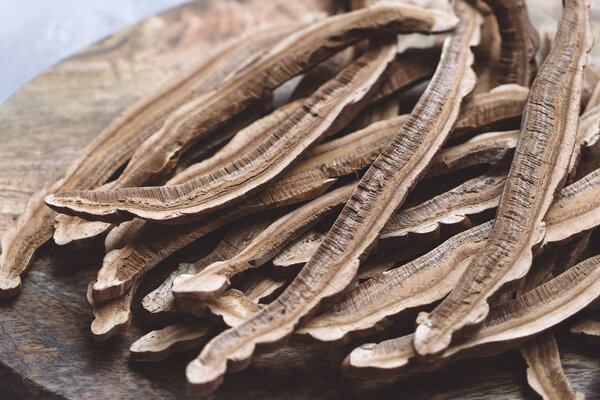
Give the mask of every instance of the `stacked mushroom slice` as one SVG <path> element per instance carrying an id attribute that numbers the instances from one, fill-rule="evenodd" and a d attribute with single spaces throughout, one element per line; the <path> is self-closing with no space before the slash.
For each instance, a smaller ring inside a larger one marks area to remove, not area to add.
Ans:
<path id="1" fill-rule="evenodd" d="M 159 361 L 176 352 L 200 352 L 186 367 L 188 383 L 202 394 L 212 392 L 223 382 L 226 372 L 245 369 L 256 352 L 273 351 L 291 337 L 303 337 L 337 346 L 360 345 L 345 357 L 340 372 L 354 376 L 397 376 L 407 370 L 429 371 L 456 359 L 496 354 L 518 346 L 528 365 L 527 378 L 533 389 L 547 398 L 575 398 L 581 394 L 570 384 L 560 362 L 561 337 L 550 329 L 566 320 L 571 331 L 595 343 L 599 333 L 596 311 L 588 307 L 600 294 L 600 261 L 592 243 L 600 218 L 600 166 L 597 161 L 600 132 L 600 86 L 592 73 L 584 89 L 587 55 L 592 42 L 587 1 L 567 0 L 552 48 L 542 54 L 543 64 L 536 66 L 539 39 L 523 0 L 438 2 L 410 1 L 353 1 L 354 10 L 335 15 L 308 18 L 286 26 L 260 27 L 230 42 L 205 63 L 122 112 L 70 167 L 65 178 L 32 197 L 28 211 L 2 242 L 0 292 L 3 297 L 15 296 L 36 248 L 53 236 L 57 244 L 94 245 L 93 237 L 103 237 L 106 253 L 87 295 L 93 311 L 92 334 L 100 341 L 128 330 L 138 317 L 156 328 L 131 345 L 132 360 Z M 167 278 L 143 298 L 141 314 L 133 316 L 130 308 L 144 276 L 160 265 Z M 403 328 L 406 336 L 388 338 Z M 115 180 L 106 181 L 125 164 Z"/>

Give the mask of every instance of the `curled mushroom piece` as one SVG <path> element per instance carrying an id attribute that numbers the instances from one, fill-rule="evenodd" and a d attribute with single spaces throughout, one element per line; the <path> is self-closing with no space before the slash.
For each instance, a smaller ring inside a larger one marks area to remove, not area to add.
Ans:
<path id="1" fill-rule="evenodd" d="M 527 370 L 527 379 L 530 386 L 545 399 L 582 400 L 586 398 L 582 392 L 575 393 L 572 388 L 570 383 L 564 373 L 561 362 L 557 344 L 553 334 L 550 332 L 545 332 L 531 339 L 521 346 L 520 350 L 528 365 Z"/>
<path id="2" fill-rule="evenodd" d="M 219 90 L 186 104 L 175 111 L 162 128 L 151 137 L 136 151 L 127 167 L 112 186 L 117 187 L 138 185 L 173 167 L 180 153 L 210 129 L 235 116 L 266 92 L 277 87 L 289 79 L 348 46 L 370 37 L 387 33 L 447 31 L 456 25 L 456 18 L 450 14 L 393 4 L 383 4 L 327 18 L 289 36 Z M 160 189 L 125 189 L 112 192 L 77 192 L 47 197 L 47 205 L 83 215 L 91 214 L 105 218 L 115 217 L 116 209 L 150 219 L 162 220 L 180 218 L 224 205 L 275 177 L 310 145 L 322 136 L 342 111 L 349 112 L 366 99 L 393 55 L 395 46 L 384 46 L 386 51 L 370 51 L 338 75 L 342 81 L 334 84 L 325 84 L 323 101 L 314 95 L 305 105 L 305 112 L 292 118 L 294 123 L 286 124 L 278 135 L 273 135 L 272 141 L 265 141 L 265 155 L 276 163 L 244 184 L 245 180 L 269 163 L 256 163 L 250 158 L 203 179 L 177 186 L 171 186 Z M 224 190 L 228 181 L 221 178 L 229 176 L 237 170 L 247 173 L 236 190 Z M 276 157 L 284 144 L 289 149 Z M 162 206 L 169 207 L 169 212 L 160 211 Z"/>
<path id="3" fill-rule="evenodd" d="M 65 177 L 32 196 L 23 215 L 19 219 L 16 226 L 8 231 L 2 239 L 2 252 L 0 256 L 0 297 L 4 298 L 13 297 L 21 291 L 21 277 L 32 262 L 36 249 L 53 237 L 55 213 L 44 205 L 41 198 L 57 192 L 78 189 L 92 189 L 104 183 L 130 158 L 135 150 L 166 120 L 170 113 L 180 105 L 204 93 L 217 88 L 250 63 L 265 52 L 278 41 L 301 26 L 297 21 L 289 24 L 261 27 L 233 40 L 184 74 L 173 79 L 162 88 L 139 100 L 125 110 L 102 130 L 81 152 L 79 156 L 69 164 Z"/>
<path id="4" fill-rule="evenodd" d="M 414 338 L 413 334 L 375 344 L 365 344 L 355 349 L 347 356 L 342 365 L 343 373 L 354 376 L 368 375 L 397 376 L 405 370 L 429 370 L 438 368 L 450 360 L 498 354 L 518 345 L 527 339 L 561 322 L 585 307 L 597 298 L 600 291 L 600 256 L 596 256 L 581 262 L 550 281 L 504 304 L 492 308 L 481 329 L 465 340 L 451 344 L 434 362 L 418 358 L 412 345 Z"/>
<path id="5" fill-rule="evenodd" d="M 368 170 L 316 253 L 279 297 L 245 322 L 220 334 L 208 343 L 197 358 L 188 365 L 186 372 L 188 382 L 204 393 L 212 392 L 222 381 L 228 366 L 234 370 L 240 370 L 248 365 L 257 345 L 267 345 L 271 349 L 289 335 L 301 319 L 318 307 L 322 301 L 337 294 L 350 284 L 358 268 L 359 260 L 372 246 L 388 218 L 405 199 L 411 187 L 423 174 L 444 143 L 459 112 L 460 102 L 474 87 L 475 77 L 471 67 L 473 56 L 471 49 L 479 40 L 480 16 L 471 8 L 462 2 L 457 2 L 455 10 L 460 22 L 446 38 L 439 64 L 430 84 L 413 111 L 393 140 Z"/>
<path id="6" fill-rule="evenodd" d="M 509 84 L 496 87 L 489 92 L 476 94 L 465 103 L 462 108 L 461 113 L 454 126 L 453 137 L 462 136 L 473 132 L 491 128 L 491 127 L 504 125 L 512 123 L 517 125 L 521 118 L 523 111 L 529 92 L 528 88 L 513 84 Z"/>
<path id="7" fill-rule="evenodd" d="M 596 317 L 589 317 L 581 320 L 575 324 L 569 329 L 572 334 L 585 336 L 590 339 L 595 343 L 600 343 L 600 318 Z"/>
<path id="8" fill-rule="evenodd" d="M 489 5 L 497 19 L 501 38 L 501 44 L 500 57 L 495 76 L 498 84 L 514 83 L 523 86 L 528 87 L 536 71 L 536 56 L 539 45 L 539 35 L 529 17 L 525 0 L 483 0 Z"/>
<path id="9" fill-rule="evenodd" d="M 197 301 L 206 301 L 214 298 L 224 291 L 230 284 L 231 279 L 245 270 L 259 267 L 268 261 L 292 240 L 326 216 L 332 213 L 346 203 L 356 186 L 356 182 L 353 182 L 319 197 L 278 219 L 253 240 L 248 246 L 235 256 L 226 260 L 216 262 L 194 275 L 185 274 L 177 277 L 173 283 L 172 291 L 176 298 L 182 298 L 193 299 Z"/>
<path id="10" fill-rule="evenodd" d="M 388 221 L 381 233 L 379 240 L 388 240 L 402 238 L 411 235 L 425 234 L 439 230 L 442 225 L 453 225 L 468 220 L 468 216 L 478 214 L 497 207 L 506 179 L 506 175 L 502 173 L 491 173 L 467 181 L 453 189 L 437 196 L 416 206 L 396 212 Z"/>
<path id="11" fill-rule="evenodd" d="M 561 241 L 571 236 L 575 233 L 582 232 L 600 225 L 600 169 L 592 172 L 576 182 L 564 188 L 556 198 L 553 205 L 548 211 L 544 219 L 546 226 L 545 242 L 549 243 Z"/>
<path id="12" fill-rule="evenodd" d="M 209 338 L 211 327 L 210 322 L 199 320 L 186 320 L 168 326 L 162 329 L 152 331 L 141 337 L 130 346 L 130 356 L 133 361 L 159 361 L 168 358 L 172 353 L 192 350 L 202 346 Z"/>
<path id="13" fill-rule="evenodd" d="M 430 314 L 421 314 L 415 336 L 414 346 L 419 355 L 425 357 L 435 357 L 440 354 L 449 346 L 454 334 L 459 331 L 475 331 L 477 326 L 482 324 L 489 310 L 488 299 L 505 284 L 520 278 L 527 273 L 532 261 L 532 249 L 544 239 L 545 228 L 542 220 L 553 200 L 554 195 L 564 182 L 576 139 L 582 80 L 582 73 L 592 41 L 589 23 L 589 7 L 584 0 L 571 0 L 566 3 L 554 46 L 541 68 L 532 86 L 524 115 L 520 137 L 498 210 L 493 231 L 487 245 L 474 258 L 455 288 Z"/>
<path id="14" fill-rule="evenodd" d="M 94 319 L 91 324 L 91 331 L 94 337 L 98 341 L 104 341 L 115 335 L 124 333 L 128 330 L 131 324 L 131 314 L 130 307 L 136 290 L 141 282 L 141 279 L 137 279 L 133 284 L 122 296 L 100 303 L 96 303 L 91 296 L 91 290 L 94 283 L 92 281 L 88 287 L 87 296 L 88 301 L 92 308 Z"/>

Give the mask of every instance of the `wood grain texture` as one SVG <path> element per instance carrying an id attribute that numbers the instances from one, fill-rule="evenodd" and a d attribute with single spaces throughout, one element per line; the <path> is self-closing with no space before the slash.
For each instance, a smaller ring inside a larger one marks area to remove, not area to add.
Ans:
<path id="1" fill-rule="evenodd" d="M 0 107 L 0 236 L 23 210 L 30 194 L 59 178 L 80 149 L 125 107 L 183 69 L 188 61 L 202 57 L 205 50 L 227 39 L 248 25 L 267 20 L 281 20 L 325 7 L 328 2 L 317 0 L 288 1 L 280 0 L 199 0 L 119 32 L 58 64 L 33 80 Z M 41 249 L 20 297 L 0 304 L 0 399 L 89 399 L 93 398 L 148 399 L 194 398 L 186 390 L 185 366 L 194 354 L 172 358 L 155 365 L 135 364 L 129 361 L 128 346 L 143 334 L 136 319 L 142 297 L 163 280 L 168 272 L 160 268 L 146 279 L 135 298 L 133 327 L 127 335 L 101 343 L 95 343 L 89 330 L 92 317 L 85 296 L 87 283 L 95 277 L 103 252 L 79 252 L 46 245 Z M 536 399 L 526 382 L 525 367 L 518 354 L 512 352 L 488 359 L 462 361 L 432 374 L 410 374 L 390 382 L 374 382 L 342 378 L 337 369 L 339 357 L 332 352 L 330 363 L 326 351 L 312 343 L 293 343 L 268 356 L 257 358 L 245 372 L 228 376 L 227 381 L 211 399 L 240 399 L 240 394 L 249 399 L 302 398 L 321 399 L 366 398 L 391 399 L 406 398 L 449 399 L 453 398 L 486 399 L 492 398 Z M 557 336 L 566 373 L 576 391 L 582 391 L 590 398 L 600 398 L 600 359 L 566 333 Z M 561 7 L 560 0 L 535 0 L 529 2 L 532 18 L 538 26 L 552 27 Z M 252 14 L 252 2 L 270 2 L 269 13 Z M 598 22 L 600 2 L 593 0 L 592 19 Z M 600 24 L 592 24 L 596 33 L 600 33 Z"/>

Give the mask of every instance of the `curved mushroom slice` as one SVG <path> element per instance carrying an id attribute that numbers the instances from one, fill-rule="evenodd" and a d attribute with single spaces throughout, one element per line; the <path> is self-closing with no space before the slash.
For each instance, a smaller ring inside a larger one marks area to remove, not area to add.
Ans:
<path id="1" fill-rule="evenodd" d="M 499 26 L 501 39 L 501 47 L 498 71 L 495 75 L 499 84 L 509 84 L 514 83 L 528 88 L 537 69 L 535 59 L 539 44 L 539 34 L 530 20 L 525 0 L 484 0 L 490 7 L 496 17 Z"/>
<path id="2" fill-rule="evenodd" d="M 286 176 L 274 184 L 273 190 L 284 190 L 295 185 L 307 185 L 313 180 L 319 182 L 324 179 L 347 175 L 357 172 L 370 164 L 393 137 L 394 133 L 404 122 L 407 116 L 399 116 L 392 119 L 372 124 L 366 128 L 337 139 L 319 145 L 308 152 L 304 159 L 299 161 Z M 138 230 L 144 225 L 145 221 L 138 219 L 121 223 L 111 231 L 107 237 L 106 242 L 107 252 L 116 248 L 120 248 L 127 244 L 135 235 Z M 172 178 L 183 182 L 194 176 L 194 165 Z"/>
<path id="3" fill-rule="evenodd" d="M 248 246 L 235 256 L 226 260 L 216 262 L 194 275 L 184 274 L 177 277 L 173 283 L 172 292 L 175 297 L 198 301 L 207 301 L 213 299 L 229 287 L 232 278 L 246 270 L 259 267 L 268 261 L 286 245 L 322 219 L 335 211 L 345 204 L 356 187 L 356 181 L 319 197 L 278 219 L 254 239 Z"/>
<path id="4" fill-rule="evenodd" d="M 433 177 L 464 168 L 482 164 L 502 164 L 508 161 L 512 158 L 518 139 L 519 131 L 514 130 L 512 131 L 491 132 L 478 135 L 469 140 L 464 143 L 443 149 L 438 155 L 427 173 L 427 177 Z"/>
<path id="5" fill-rule="evenodd" d="M 373 102 L 377 102 L 388 98 L 396 93 L 400 90 L 412 85 L 423 81 L 432 76 L 435 71 L 440 56 L 440 52 L 439 48 L 427 48 L 425 49 L 409 49 L 397 55 L 395 60 L 391 64 L 380 87 L 373 97 Z"/>
<path id="6" fill-rule="evenodd" d="M 141 282 L 141 279 L 137 279 L 129 289 L 120 297 L 100 303 L 96 303 L 93 299 L 91 294 L 94 281 L 88 286 L 87 297 L 88 301 L 92 308 L 94 319 L 91 324 L 91 331 L 94 338 L 98 341 L 104 341 L 115 335 L 124 333 L 128 330 L 131 324 L 131 314 L 130 307 L 136 290 Z"/>
<path id="7" fill-rule="evenodd" d="M 449 34 L 444 44 L 440 63 L 429 86 L 413 112 L 394 139 L 368 170 L 316 253 L 279 297 L 241 325 L 223 332 L 208 343 L 198 357 L 188 365 L 186 373 L 188 382 L 204 393 L 213 391 L 222 381 L 228 365 L 234 370 L 240 370 L 247 366 L 257 345 L 268 345 L 271 350 L 289 335 L 302 318 L 318 307 L 323 300 L 336 295 L 348 286 L 356 273 L 360 257 L 368 252 L 386 221 L 407 196 L 410 188 L 423 174 L 444 142 L 457 116 L 461 99 L 473 89 L 475 78 L 471 67 L 473 56 L 470 47 L 478 43 L 480 16 L 463 2 L 457 2 L 455 9 L 460 21 L 455 30 Z"/>
<path id="8" fill-rule="evenodd" d="M 172 324 L 162 329 L 152 331 L 141 337 L 130 346 L 130 356 L 133 361 L 137 361 L 154 362 L 164 360 L 174 353 L 192 350 L 199 348 L 209 339 L 212 325 L 206 321 L 192 319 Z"/>
<path id="9" fill-rule="evenodd" d="M 596 342 L 600 342 L 600 319 L 596 317 L 590 317 L 582 320 L 578 322 L 569 329 L 572 334 L 583 335 L 594 338 Z"/>
<path id="10" fill-rule="evenodd" d="M 132 214 L 147 220 L 181 223 L 189 222 L 208 212 L 222 208 L 231 203 L 238 202 L 259 189 L 280 175 L 311 146 L 320 141 L 323 137 L 339 130 L 355 115 L 374 92 L 383 73 L 396 52 L 396 45 L 385 45 L 370 50 L 321 87 L 303 103 L 301 107 L 285 123 L 278 126 L 262 143 L 239 159 L 222 168 L 179 185 L 143 188 L 126 188 L 111 192 L 87 192 L 58 194 L 47 198 L 47 204 L 59 210 L 65 209 L 98 216 L 102 219 L 119 218 L 118 213 Z"/>
<path id="11" fill-rule="evenodd" d="M 556 341 L 552 332 L 548 331 L 541 334 L 531 339 L 521 346 L 520 350 L 527 363 L 527 378 L 529 385 L 544 399 L 584 400 L 585 396 L 579 392 L 575 394 L 568 379 L 564 373 L 561 362 Z"/>
<path id="12" fill-rule="evenodd" d="M 302 101 L 296 101 L 278 108 L 268 115 L 254 122 L 238 132 L 228 143 L 211 157 L 190 166 L 167 181 L 166 185 L 175 185 L 184 183 L 225 166 L 240 158 L 249 151 L 247 147 L 253 143 L 260 143 L 302 106 Z M 74 241 L 79 241 L 100 235 L 111 228 L 111 224 L 98 221 L 87 221 L 80 218 L 66 215 L 59 215 L 56 220 L 56 229 L 54 235 L 55 242 L 60 245 L 64 245 Z M 128 222 L 122 227 L 116 229 L 109 241 L 111 250 L 116 246 L 122 247 L 123 239 L 119 237 L 119 232 L 126 234 L 132 232 L 131 225 L 142 226 L 139 222 Z"/>
<path id="13" fill-rule="evenodd" d="M 546 226 L 546 234 L 544 239 L 546 243 L 558 242 L 570 237 L 576 233 L 582 232 L 600 225 L 600 169 L 592 172 L 580 180 L 564 188 L 556 197 L 552 207 L 548 211 L 544 219 Z"/>
<path id="14" fill-rule="evenodd" d="M 441 225 L 451 225 L 461 223 L 471 215 L 478 214 L 497 207 L 506 179 L 506 174 L 486 174 L 467 181 L 453 189 L 437 196 L 416 206 L 396 212 L 388 221 L 381 233 L 379 239 L 381 240 L 402 238 L 410 234 L 420 235 L 439 230 Z"/>
<path id="15" fill-rule="evenodd" d="M 175 166 L 180 152 L 204 135 L 208 130 L 234 117 L 268 91 L 346 47 L 365 39 L 384 33 L 421 32 L 432 32 L 445 31 L 456 26 L 456 18 L 450 14 L 399 5 L 383 4 L 327 18 L 295 33 L 280 42 L 263 57 L 230 81 L 218 91 L 214 91 L 200 99 L 187 103 L 174 112 L 164 126 L 151 137 L 136 151 L 127 167 L 112 187 L 136 186 Z M 386 47 L 391 53 L 379 52 L 376 57 L 380 62 L 372 59 L 373 53 L 351 68 L 364 72 L 350 82 L 337 84 L 338 107 L 332 107 L 331 101 L 319 102 L 316 97 L 306 105 L 309 112 L 298 116 L 298 122 L 305 118 L 326 126 L 322 112 L 333 114 L 349 105 L 361 101 L 376 81 L 393 52 L 392 47 Z M 51 197 L 48 201 L 58 207 L 69 205 L 80 213 L 102 215 L 111 213 L 106 206 L 114 207 L 115 196 L 123 195 L 131 200 L 138 198 L 145 199 L 151 206 L 163 203 L 149 190 L 136 189 L 131 194 L 128 190 L 116 192 L 110 196 L 98 193 L 79 193 L 76 198 L 87 203 L 87 207 L 77 206 L 68 201 L 69 197 L 61 196 L 62 201 Z M 180 188 L 160 191 L 162 195 L 169 194 L 168 198 L 185 202 L 184 192 L 190 194 L 196 185 L 185 185 Z M 323 134 L 320 129 L 303 129 L 305 140 L 299 140 L 300 150 Z M 231 201 L 232 197 L 221 191 L 222 201 Z M 295 158 L 297 151 L 288 153 L 284 159 Z M 273 168 L 273 173 L 281 171 L 286 163 L 278 168 Z M 251 163 L 243 163 L 235 167 L 244 166 L 246 170 Z M 319 103 L 330 105 L 321 109 Z M 129 205 L 127 212 L 134 212 Z M 368 60 L 367 65 L 360 65 Z M 291 131 L 285 138 L 290 138 Z M 326 97 L 332 94 L 325 92 Z"/>
<path id="16" fill-rule="evenodd" d="M 315 252 L 321 244 L 326 234 L 322 232 L 317 232 L 313 230 L 309 230 L 307 233 L 301 236 L 286 247 L 272 259 L 273 266 L 278 269 L 284 269 L 306 263 Z"/>
<path id="17" fill-rule="evenodd" d="M 460 115 L 455 124 L 453 130 L 453 137 L 462 136 L 483 129 L 488 129 L 496 125 L 506 124 L 512 122 L 517 125 L 521 118 L 530 91 L 525 87 L 513 84 L 508 84 L 494 88 L 489 92 L 476 94 L 466 102 L 462 107 Z"/>
<path id="18" fill-rule="evenodd" d="M 16 226 L 9 228 L 2 238 L 1 244 L 2 250 L 0 254 L 0 299 L 7 299 L 15 296 L 22 291 L 21 276 L 25 274 L 33 262 L 34 252 L 52 237 L 53 225 L 56 213 L 45 206 L 44 199 L 48 194 L 56 191 L 60 186 L 60 181 L 49 188 L 44 188 L 31 196 L 24 212 L 18 219 Z"/>
<path id="19" fill-rule="evenodd" d="M 481 39 L 480 43 L 474 50 L 475 58 L 474 69 L 478 79 L 474 94 L 488 92 L 497 84 L 497 68 L 500 57 L 501 41 L 497 19 L 487 4 L 482 1 L 471 1 L 471 4 L 475 6 L 484 17 L 484 22 L 481 29 Z"/>
<path id="20" fill-rule="evenodd" d="M 154 324 L 171 320 L 179 314 L 180 310 L 175 306 L 174 299 L 171 289 L 172 284 L 176 277 L 182 274 L 194 274 L 199 272 L 208 266 L 216 262 L 229 259 L 247 246 L 259 234 L 267 227 L 272 219 L 269 215 L 260 215 L 243 219 L 232 226 L 211 253 L 194 263 L 181 263 L 177 269 L 170 274 L 160 286 L 153 291 L 147 294 L 142 301 L 142 306 L 145 311 L 145 316 L 150 322 Z"/>
<path id="21" fill-rule="evenodd" d="M 412 345 L 414 338 L 413 334 L 375 344 L 370 342 L 355 349 L 347 356 L 342 365 L 342 370 L 345 374 L 354 376 L 378 374 L 384 376 L 396 376 L 406 369 L 423 370 L 434 369 L 451 360 L 475 357 L 484 354 L 488 356 L 501 353 L 521 343 L 528 338 L 556 325 L 585 307 L 597 298 L 600 291 L 600 256 L 595 256 L 580 263 L 548 282 L 513 300 L 491 309 L 487 319 L 481 329 L 465 340 L 449 345 L 436 361 L 430 362 L 418 358 Z"/>
<path id="22" fill-rule="evenodd" d="M 41 198 L 60 191 L 79 189 L 91 189 L 105 182 L 130 158 L 133 153 L 164 121 L 175 108 L 200 94 L 217 88 L 235 73 L 253 61 L 279 40 L 301 26 L 298 22 L 281 25 L 255 29 L 240 38 L 236 38 L 213 55 L 187 73 L 177 77 L 162 88 L 141 99 L 129 107 L 110 123 L 83 149 L 78 157 L 69 164 L 64 178 L 32 196 L 23 215 L 19 219 L 16 226 L 7 232 L 2 239 L 2 252 L 0 256 L 0 297 L 7 298 L 15 296 L 22 289 L 20 276 L 24 274 L 33 260 L 35 250 L 52 238 L 56 213 L 45 205 Z"/>
<path id="23" fill-rule="evenodd" d="M 492 222 L 487 222 L 479 226 L 470 229 L 451 238 L 430 252 L 404 265 L 379 274 L 345 293 L 339 302 L 301 327 L 296 333 L 309 335 L 318 341 L 346 343 L 356 337 L 377 332 L 390 323 L 389 318 L 408 309 L 432 303 L 443 297 L 451 290 L 473 256 L 485 244 L 491 230 Z"/>
<path id="24" fill-rule="evenodd" d="M 459 331 L 468 329 L 472 331 L 483 322 L 489 310 L 487 300 L 505 284 L 516 280 L 526 274 L 532 262 L 532 249 L 543 241 L 545 228 L 542 220 L 553 200 L 555 194 L 564 182 L 576 139 L 582 78 L 582 72 L 592 40 L 589 23 L 589 9 L 584 0 L 570 0 L 566 4 L 557 35 L 556 45 L 551 51 L 534 81 L 526 108 L 519 141 L 498 210 L 495 225 L 488 243 L 472 261 L 457 285 L 447 298 L 430 313 L 421 315 L 415 335 L 415 348 L 419 355 L 434 357 L 448 347 L 454 334 Z"/>

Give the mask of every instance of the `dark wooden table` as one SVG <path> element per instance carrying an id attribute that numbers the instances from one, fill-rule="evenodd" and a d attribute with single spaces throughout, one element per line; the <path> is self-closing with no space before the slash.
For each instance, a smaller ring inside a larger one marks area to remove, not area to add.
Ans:
<path id="1" fill-rule="evenodd" d="M 0 236 L 18 217 L 32 193 L 61 176 L 69 162 L 82 147 L 125 107 L 166 80 L 224 40 L 251 25 L 270 20 L 284 20 L 309 12 L 332 7 L 330 1 L 310 0 L 205 0 L 193 2 L 119 32 L 63 61 L 31 81 L 0 107 Z M 91 316 L 85 297 L 87 283 L 94 277 L 101 258 L 101 251 L 62 249 L 49 243 L 39 251 L 35 263 L 24 284 L 24 292 L 16 300 L 0 303 L 0 398 L 117 399 L 192 398 L 187 391 L 184 374 L 185 365 L 195 354 L 181 355 L 157 364 L 134 364 L 128 360 L 128 347 L 143 331 L 135 326 L 128 335 L 99 344 L 93 340 L 89 331 Z M 388 382 L 371 382 L 340 377 L 336 363 L 341 351 L 325 350 L 312 343 L 293 343 L 274 353 L 256 358 L 248 370 L 229 376 L 213 398 L 301 398 L 305 399 L 370 398 L 450 399 L 535 398 L 526 383 L 524 363 L 515 351 L 489 359 L 458 362 L 434 373 L 410 375 Z M 600 398 L 600 363 L 597 356 L 565 334 L 559 334 L 559 343 L 566 371 L 576 390 L 583 390 L 589 399 Z M 560 0 L 552 0 L 552 4 L 532 11 L 539 25 L 552 27 L 552 16 L 559 10 Z M 158 267 L 145 282 L 134 304 L 166 273 Z M 545 4 L 547 0 L 535 0 L 536 4 Z"/>

